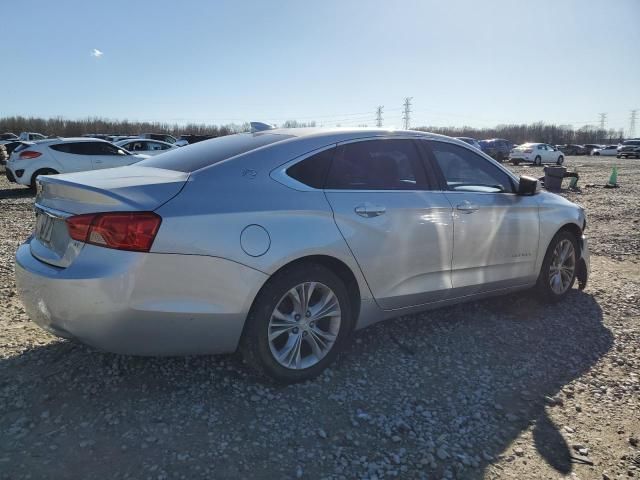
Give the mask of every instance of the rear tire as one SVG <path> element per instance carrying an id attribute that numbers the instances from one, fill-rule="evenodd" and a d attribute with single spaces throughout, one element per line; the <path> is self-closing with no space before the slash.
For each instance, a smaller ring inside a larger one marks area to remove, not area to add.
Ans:
<path id="1" fill-rule="evenodd" d="M 248 316 L 240 345 L 242 355 L 249 366 L 260 374 L 269 377 L 279 383 L 289 384 L 312 379 L 322 372 L 332 362 L 348 340 L 353 327 L 351 300 L 344 282 L 328 268 L 315 263 L 302 263 L 286 269 L 275 275 L 266 283 L 256 298 Z M 306 301 L 308 306 L 297 304 L 294 299 L 304 299 L 309 291 L 313 292 Z M 334 314 L 315 317 L 313 311 Z"/>
<path id="2" fill-rule="evenodd" d="M 536 156 L 534 160 L 534 165 L 539 166 L 543 165 L 542 164 L 542 161 L 540 156 Z"/>
<path id="3" fill-rule="evenodd" d="M 564 298 L 573 286 L 576 276 L 578 261 L 578 253 L 577 240 L 573 234 L 566 230 L 561 230 L 552 239 L 546 252 L 536 286 L 537 293 L 542 300 L 547 302 L 554 303 Z M 565 258 L 563 260 L 563 254 L 566 248 L 568 250 Z"/>
<path id="4" fill-rule="evenodd" d="M 29 188 L 34 191 L 36 190 L 36 181 L 38 176 L 43 175 L 55 175 L 60 173 L 52 169 L 50 169 L 44 168 L 46 169 L 42 169 L 38 170 L 33 174 L 31 179 Z"/>
<path id="5" fill-rule="evenodd" d="M 520 161 L 516 160 L 513 160 L 511 161 L 512 165 L 517 166 L 520 164 Z"/>
<path id="6" fill-rule="evenodd" d="M 557 165 L 561 166 L 562 165 L 564 161 L 564 157 L 563 156 L 559 156 L 557 160 Z"/>

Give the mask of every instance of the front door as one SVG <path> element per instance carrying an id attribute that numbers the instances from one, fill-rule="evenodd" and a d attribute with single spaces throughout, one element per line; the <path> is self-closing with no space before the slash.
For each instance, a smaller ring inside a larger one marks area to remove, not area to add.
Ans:
<path id="1" fill-rule="evenodd" d="M 430 191 L 418 147 L 414 140 L 393 138 L 360 141 L 347 143 L 337 148 L 325 188 L 326 196 L 333 210 L 336 223 L 358 263 L 377 303 L 384 309 L 394 309 L 436 301 L 448 297 L 451 292 L 451 265 L 453 224 L 451 220 L 451 206 L 444 193 L 439 191 Z"/>
<path id="2" fill-rule="evenodd" d="M 138 158 L 130 154 L 121 148 L 115 146 L 107 142 L 92 142 L 91 148 L 92 160 L 94 169 L 98 169 L 111 168 L 129 165 L 139 160 Z"/>
<path id="3" fill-rule="evenodd" d="M 460 296 L 525 284 L 535 280 L 537 273 L 535 269 L 539 232 L 538 204 L 535 196 L 517 196 L 515 182 L 500 166 L 465 147 L 442 141 L 428 141 L 435 166 L 442 174 L 446 190 L 446 195 L 453 207 L 454 229 L 454 241 L 452 265 L 452 282 L 455 296 Z"/>

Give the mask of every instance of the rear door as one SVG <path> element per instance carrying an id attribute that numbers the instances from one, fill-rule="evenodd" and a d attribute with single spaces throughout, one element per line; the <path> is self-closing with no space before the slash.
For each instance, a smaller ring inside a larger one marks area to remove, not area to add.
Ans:
<path id="1" fill-rule="evenodd" d="M 125 150 L 107 142 L 84 142 L 86 153 L 91 156 L 94 169 L 112 168 L 129 165 L 138 161 L 139 159 L 125 151 Z"/>
<path id="2" fill-rule="evenodd" d="M 86 154 L 84 147 L 84 142 L 64 142 L 66 143 L 53 144 L 49 146 L 53 156 L 57 161 L 60 167 L 55 169 L 62 173 L 68 173 L 91 170 L 93 169 L 93 164 L 90 156 Z"/>
<path id="3" fill-rule="evenodd" d="M 528 283 L 536 278 L 535 265 L 538 252 L 539 222 L 537 198 L 533 196 L 517 196 L 515 182 L 501 167 L 468 148 L 443 141 L 429 141 L 425 143 L 431 151 L 430 159 L 435 170 L 441 175 L 446 194 L 453 208 L 454 240 L 452 263 L 452 281 L 455 297 Z"/>
<path id="4" fill-rule="evenodd" d="M 340 144 L 336 150 L 325 187 L 325 194 L 333 210 L 336 223 L 357 261 L 378 304 L 384 309 L 395 309 L 444 299 L 450 294 L 452 242 L 451 205 L 442 191 L 432 191 L 423 164 L 419 147 L 414 139 L 378 138 Z"/>

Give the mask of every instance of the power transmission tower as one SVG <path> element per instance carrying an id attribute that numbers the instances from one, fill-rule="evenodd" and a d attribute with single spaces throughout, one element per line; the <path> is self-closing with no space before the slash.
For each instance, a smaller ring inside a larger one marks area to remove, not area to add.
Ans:
<path id="1" fill-rule="evenodd" d="M 602 130 L 606 129 L 605 128 L 607 113 L 601 113 L 599 114 L 600 120 L 599 119 L 600 125 L 600 129 Z"/>
<path id="2" fill-rule="evenodd" d="M 376 125 L 378 128 L 382 127 L 383 123 L 383 117 L 382 117 L 384 106 L 381 106 L 381 105 L 377 107 L 376 112 Z"/>
<path id="3" fill-rule="evenodd" d="M 413 97 L 406 97 L 404 101 L 404 111 L 403 115 L 404 127 L 405 130 L 408 130 L 410 126 L 411 101 Z"/>
<path id="4" fill-rule="evenodd" d="M 636 109 L 631 110 L 629 129 L 629 138 L 634 138 L 635 136 L 636 123 L 638 110 L 637 109 Z"/>

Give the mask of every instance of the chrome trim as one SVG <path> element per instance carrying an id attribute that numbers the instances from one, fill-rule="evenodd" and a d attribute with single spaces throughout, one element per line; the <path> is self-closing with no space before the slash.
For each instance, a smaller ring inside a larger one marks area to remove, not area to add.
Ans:
<path id="1" fill-rule="evenodd" d="M 65 220 L 73 215 L 73 214 L 50 208 L 51 207 L 45 207 L 37 203 L 34 206 L 34 211 L 41 213 L 55 219 Z"/>

